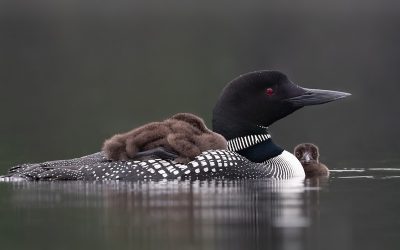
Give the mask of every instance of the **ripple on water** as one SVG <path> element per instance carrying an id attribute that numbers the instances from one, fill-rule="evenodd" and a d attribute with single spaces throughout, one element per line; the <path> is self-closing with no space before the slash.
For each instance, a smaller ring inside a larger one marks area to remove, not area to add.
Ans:
<path id="1" fill-rule="evenodd" d="M 366 178 L 373 179 L 376 177 L 372 176 L 343 176 L 341 177 L 336 177 L 339 178 L 343 179 L 356 178 Z"/>
<path id="2" fill-rule="evenodd" d="M 400 171 L 400 168 L 368 168 L 369 171 Z"/>
<path id="3" fill-rule="evenodd" d="M 331 172 L 365 172 L 365 169 L 331 169 L 333 170 L 328 170 Z"/>
<path id="4" fill-rule="evenodd" d="M 329 171 L 332 173 L 331 177 L 333 178 L 344 179 L 393 179 L 400 178 L 400 175 L 397 174 L 393 175 L 395 172 L 400 171 L 400 168 L 352 168 L 348 169 L 347 168 L 343 169 L 334 169 Z"/>

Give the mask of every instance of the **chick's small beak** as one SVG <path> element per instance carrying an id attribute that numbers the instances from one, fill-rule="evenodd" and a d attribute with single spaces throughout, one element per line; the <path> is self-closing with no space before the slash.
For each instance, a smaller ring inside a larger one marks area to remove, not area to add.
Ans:
<path id="1" fill-rule="evenodd" d="M 305 153 L 302 159 L 305 163 L 309 163 L 311 160 L 310 154 L 309 153 Z"/>

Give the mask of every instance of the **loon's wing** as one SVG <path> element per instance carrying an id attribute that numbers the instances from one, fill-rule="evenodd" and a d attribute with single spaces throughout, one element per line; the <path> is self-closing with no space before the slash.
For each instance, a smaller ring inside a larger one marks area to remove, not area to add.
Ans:
<path id="1" fill-rule="evenodd" d="M 4 179 L 17 178 L 17 179 L 38 180 L 40 175 L 47 172 L 56 174 L 57 172 L 61 171 L 69 172 L 65 178 L 61 178 L 59 179 L 71 180 L 70 175 L 75 171 L 76 173 L 81 166 L 85 165 L 100 164 L 98 163 L 108 162 L 101 151 L 96 153 L 81 157 L 72 159 L 51 161 L 43 162 L 44 163 L 21 164 L 10 168 L 7 174 L 1 177 Z"/>
<path id="2" fill-rule="evenodd" d="M 247 167 L 253 164 L 246 159 L 234 152 L 223 150 L 210 150 L 204 152 L 186 165 L 169 160 L 159 159 L 155 159 L 140 161 L 135 160 L 125 161 L 107 161 L 102 153 L 98 153 L 74 159 L 47 162 L 35 164 L 23 164 L 10 169 L 9 173 L 3 177 L 3 180 L 12 180 L 12 178 L 30 180 L 130 180 L 147 180 L 170 179 L 214 179 L 233 178 L 231 179 L 250 177 L 256 178 L 257 171 L 252 170 L 245 174 Z M 244 161 L 252 164 L 243 165 Z"/>
<path id="3" fill-rule="evenodd" d="M 45 170 L 49 170 L 55 168 L 65 167 L 67 166 L 71 168 L 76 167 L 74 168 L 78 168 L 83 165 L 90 164 L 94 164 L 107 161 L 102 152 L 99 152 L 85 156 L 77 158 L 64 160 L 49 161 L 41 163 L 26 164 L 22 164 L 14 166 L 9 169 L 8 174 L 12 174 L 24 172 L 31 171 L 37 168 L 40 168 Z"/>
<path id="4" fill-rule="evenodd" d="M 8 172 L 4 177 L 9 178 L 18 177 L 18 179 L 39 180 L 50 180 L 54 179 L 59 180 L 73 180 L 82 179 L 80 168 L 83 166 L 101 165 L 105 163 L 110 163 L 102 152 L 98 152 L 96 153 L 81 157 L 72 159 L 51 161 L 41 163 L 25 164 L 18 165 L 10 168 Z M 144 161 L 154 159 L 173 160 L 179 156 L 174 153 L 169 151 L 161 147 L 157 147 L 157 148 L 139 152 L 132 161 Z M 126 161 L 121 164 L 128 164 Z"/>

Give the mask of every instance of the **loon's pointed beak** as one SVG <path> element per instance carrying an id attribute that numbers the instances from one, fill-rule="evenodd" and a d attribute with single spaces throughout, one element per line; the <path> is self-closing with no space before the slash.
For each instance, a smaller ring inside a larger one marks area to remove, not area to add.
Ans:
<path id="1" fill-rule="evenodd" d="M 350 96 L 351 94 L 349 93 L 337 91 L 325 90 L 317 89 L 299 88 L 302 90 L 300 94 L 285 100 L 289 102 L 292 104 L 296 107 L 300 107 L 312 105 L 316 105 L 334 101 L 337 100 Z"/>

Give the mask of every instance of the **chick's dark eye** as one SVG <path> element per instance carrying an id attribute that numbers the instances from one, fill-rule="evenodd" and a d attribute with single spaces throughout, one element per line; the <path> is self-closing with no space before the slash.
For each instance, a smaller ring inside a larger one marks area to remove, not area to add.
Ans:
<path id="1" fill-rule="evenodd" d="M 265 91 L 266 95 L 269 96 L 273 95 L 274 94 L 274 90 L 271 88 L 266 88 Z"/>

